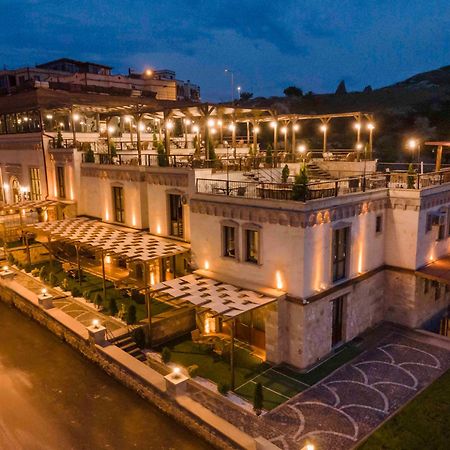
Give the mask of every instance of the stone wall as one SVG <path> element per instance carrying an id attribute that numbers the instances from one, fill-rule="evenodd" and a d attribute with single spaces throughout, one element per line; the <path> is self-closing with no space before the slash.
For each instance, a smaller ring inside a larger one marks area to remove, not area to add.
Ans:
<path id="1" fill-rule="evenodd" d="M 62 340 L 67 343 L 100 367 L 107 373 L 151 403 L 163 412 L 191 430 L 211 444 L 222 449 L 232 449 L 243 448 L 220 431 L 201 419 L 162 390 L 136 374 L 130 367 L 122 363 L 98 346 L 94 345 L 74 331 L 64 325 L 52 316 L 49 312 L 45 311 L 29 300 L 23 297 L 4 285 L 0 285 L 0 301 L 13 306 L 48 329 Z M 116 349 L 120 352 L 123 350 Z"/>
<path id="2" fill-rule="evenodd" d="M 187 334 L 196 328 L 195 309 L 186 307 L 174 312 L 169 312 L 167 316 L 156 318 L 156 320 L 152 321 L 152 341 L 153 345 L 158 345 L 166 342 L 180 336 Z M 146 326 L 144 330 L 147 330 Z"/>

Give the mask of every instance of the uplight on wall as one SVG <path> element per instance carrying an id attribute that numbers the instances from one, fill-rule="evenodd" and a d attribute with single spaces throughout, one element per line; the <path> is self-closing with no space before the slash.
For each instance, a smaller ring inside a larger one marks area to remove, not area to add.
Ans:
<path id="1" fill-rule="evenodd" d="M 156 232 L 157 234 L 161 234 L 161 225 L 159 224 L 157 224 L 156 228 Z"/>
<path id="2" fill-rule="evenodd" d="M 275 275 L 276 281 L 276 288 L 280 290 L 283 289 L 284 286 L 281 273 L 280 271 L 276 271 Z"/>
<path id="3" fill-rule="evenodd" d="M 106 255 L 105 258 L 105 262 L 106 264 L 110 264 L 111 262 L 111 257 L 110 255 Z"/>
<path id="4" fill-rule="evenodd" d="M 209 270 L 210 266 L 209 261 L 207 260 L 205 260 L 204 266 L 205 270 Z"/>

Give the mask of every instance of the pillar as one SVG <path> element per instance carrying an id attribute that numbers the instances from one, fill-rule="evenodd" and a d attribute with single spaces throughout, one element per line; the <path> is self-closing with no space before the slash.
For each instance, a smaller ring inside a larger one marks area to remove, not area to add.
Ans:
<path id="1" fill-rule="evenodd" d="M 235 357 L 234 353 L 235 349 L 235 319 L 232 319 L 231 324 L 231 340 L 230 359 L 231 379 L 230 384 L 231 390 L 234 391 L 235 387 Z"/>
<path id="2" fill-rule="evenodd" d="M 443 147 L 444 146 L 440 145 L 437 147 L 437 151 L 436 162 L 435 171 L 440 171 L 441 169 L 442 155 Z"/>
<path id="3" fill-rule="evenodd" d="M 101 258 L 102 274 L 102 278 L 103 296 L 103 301 L 105 304 L 106 300 L 106 281 L 105 266 L 105 262 L 104 258 L 105 256 L 103 251 L 101 251 Z"/>

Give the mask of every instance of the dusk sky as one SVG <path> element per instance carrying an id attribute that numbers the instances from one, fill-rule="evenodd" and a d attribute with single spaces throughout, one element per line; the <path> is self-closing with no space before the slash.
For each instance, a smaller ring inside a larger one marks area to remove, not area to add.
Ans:
<path id="1" fill-rule="evenodd" d="M 203 100 L 228 100 L 230 96 L 230 80 L 223 71 L 227 66 L 235 71 L 235 83 L 256 96 L 281 95 L 286 86 L 297 85 L 305 91 L 324 92 L 334 91 L 339 81 L 345 79 L 348 90 L 361 90 L 367 84 L 378 87 L 398 81 L 419 72 L 450 64 L 450 9 L 448 0 L 341 0 L 337 1 L 313 0 L 260 1 L 246 0 L 208 1 L 194 0 L 148 1 L 138 0 L 80 0 L 74 1 L 0 0 L 0 61 L 2 66 L 13 67 L 31 65 L 60 57 L 69 57 L 100 62 L 114 66 L 114 72 L 126 72 L 129 66 L 141 71 L 145 67 L 174 69 L 179 79 L 188 79 L 201 85 Z"/>

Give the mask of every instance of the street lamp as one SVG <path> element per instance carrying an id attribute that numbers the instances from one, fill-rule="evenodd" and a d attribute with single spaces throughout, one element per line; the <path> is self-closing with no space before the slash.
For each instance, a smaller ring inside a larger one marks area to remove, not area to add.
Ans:
<path id="1" fill-rule="evenodd" d="M 322 124 L 320 127 L 320 130 L 323 134 L 323 156 L 325 155 L 327 146 L 327 131 L 328 127 L 326 124 Z"/>
<path id="2" fill-rule="evenodd" d="M 153 70 L 149 68 L 148 67 L 145 71 L 145 75 L 148 77 L 151 77 L 153 74 Z"/>
<path id="3" fill-rule="evenodd" d="M 354 127 L 357 133 L 357 143 L 360 143 L 361 124 L 359 121 L 354 124 Z"/>
<path id="4" fill-rule="evenodd" d="M 240 100 L 241 88 L 241 86 L 239 86 L 237 87 L 238 95 L 238 100 Z"/>
<path id="5" fill-rule="evenodd" d="M 303 165 L 305 164 L 306 146 L 304 144 L 300 144 L 298 147 L 298 151 L 302 157 Z"/>
<path id="6" fill-rule="evenodd" d="M 233 71 L 229 69 L 225 69 L 225 73 L 226 73 L 230 74 L 231 80 L 230 78 L 231 84 L 231 102 L 234 103 L 234 73 Z"/>
<path id="7" fill-rule="evenodd" d="M 420 161 L 420 145 L 419 141 L 413 138 L 410 138 L 407 142 L 407 147 L 411 152 L 412 157 L 414 153 L 417 148 L 417 158 L 418 164 Z"/>
<path id="8" fill-rule="evenodd" d="M 373 130 L 375 129 L 375 125 L 371 122 L 369 122 L 367 126 L 367 128 L 369 131 L 369 155 L 370 159 L 372 159 L 373 141 Z"/>

